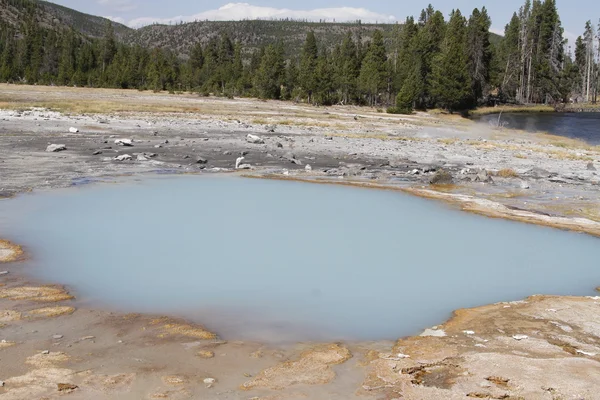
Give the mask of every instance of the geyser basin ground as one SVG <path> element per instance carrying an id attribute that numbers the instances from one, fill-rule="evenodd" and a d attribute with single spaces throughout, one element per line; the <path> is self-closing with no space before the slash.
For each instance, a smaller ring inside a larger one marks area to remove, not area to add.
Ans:
<path id="1" fill-rule="evenodd" d="M 30 272 L 47 281 L 67 284 L 78 294 L 78 298 L 125 312 L 169 313 L 198 321 L 226 337 L 267 341 L 290 340 L 378 340 L 416 334 L 422 329 L 443 322 L 456 309 L 519 299 L 532 294 L 591 295 L 600 280 L 598 239 L 585 235 L 466 214 L 438 203 L 395 192 L 293 182 L 246 179 L 228 176 L 197 177 L 152 178 L 114 185 L 103 184 L 24 196 L 1 203 L 1 217 L 12 240 L 26 246 L 31 254 Z"/>

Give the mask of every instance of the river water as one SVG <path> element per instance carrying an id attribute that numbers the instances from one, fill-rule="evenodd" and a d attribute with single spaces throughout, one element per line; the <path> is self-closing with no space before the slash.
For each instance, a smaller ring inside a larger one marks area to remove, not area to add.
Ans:
<path id="1" fill-rule="evenodd" d="M 190 177 L 151 178 L 116 184 L 100 184 L 28 195 L 0 202 L 0 225 L 9 238 L 25 245 L 33 257 L 24 268 L 46 282 L 67 284 L 85 304 L 126 312 L 166 313 L 198 321 L 227 338 L 268 341 L 305 340 L 362 340 L 395 339 L 444 322 L 455 309 L 521 299 L 532 294 L 592 295 L 600 280 L 600 242 L 594 237 L 473 215 L 449 208 L 441 203 L 394 192 L 325 185 L 212 176 Z"/>
<path id="2" fill-rule="evenodd" d="M 525 130 L 532 132 L 545 132 L 566 137 L 583 140 L 592 145 L 600 145 L 600 113 L 503 113 L 500 118 L 501 123 L 505 128 Z M 497 126 L 499 114 L 490 114 L 477 119 L 481 122 Z"/>

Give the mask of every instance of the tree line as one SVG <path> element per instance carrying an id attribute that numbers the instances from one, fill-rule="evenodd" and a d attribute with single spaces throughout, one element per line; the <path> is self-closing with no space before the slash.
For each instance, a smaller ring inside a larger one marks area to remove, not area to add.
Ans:
<path id="1" fill-rule="evenodd" d="M 492 44 L 490 32 L 491 20 L 485 8 L 474 9 L 468 18 L 457 9 L 451 12 L 448 19 L 431 5 L 422 11 L 418 19 L 410 17 L 401 25 L 396 25 L 391 38 L 378 31 L 366 42 L 359 31 L 347 34 L 342 42 L 331 48 L 320 45 L 315 33 L 309 32 L 300 51 L 292 55 L 282 42 L 272 43 L 249 55 L 240 43 L 235 43 L 225 34 L 211 40 L 205 45 L 197 44 L 185 58 L 167 48 L 150 48 L 126 45 L 117 41 L 109 22 L 102 39 L 90 39 L 72 29 L 48 29 L 36 22 L 34 9 L 28 11 L 20 26 L 0 25 L 0 81 L 46 84 L 197 92 L 204 95 L 241 96 L 302 101 L 317 105 L 354 104 L 387 107 L 389 112 L 410 113 L 415 109 L 444 108 L 452 111 L 468 109 L 482 104 L 507 103 L 549 103 L 566 102 L 572 97 L 586 101 L 596 101 L 598 89 L 598 36 L 590 22 L 586 25 L 584 35 L 577 40 L 573 59 L 567 51 L 555 0 L 527 0 L 506 27 L 504 36 Z"/>

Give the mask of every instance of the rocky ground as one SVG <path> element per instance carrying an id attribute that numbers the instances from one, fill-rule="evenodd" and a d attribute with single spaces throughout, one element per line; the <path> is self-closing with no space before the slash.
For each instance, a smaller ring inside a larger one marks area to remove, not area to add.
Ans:
<path id="1" fill-rule="evenodd" d="M 493 129 L 455 116 L 428 114 L 401 117 L 355 107 L 314 108 L 290 103 L 213 99 L 127 91 L 29 87 L 0 85 L 0 195 L 7 197 L 26 191 L 78 185 L 132 174 L 232 172 L 264 177 L 392 188 L 457 204 L 466 210 L 492 216 L 581 231 L 600 236 L 599 168 L 600 149 L 576 141 L 547 135 Z M 20 247 L 0 240 L 0 259 L 11 264 L 0 265 L 0 400 L 68 397 L 76 399 L 200 398 L 205 399 L 344 399 L 356 397 L 379 399 L 449 399 L 458 398 L 539 399 L 600 399 L 600 298 L 533 297 L 525 301 L 460 311 L 451 321 L 425 332 L 424 336 L 402 339 L 395 343 L 304 344 L 277 346 L 221 339 L 201 327 L 159 316 L 121 315 L 77 307 L 69 294 L 55 282 L 36 282 L 19 271 Z"/>

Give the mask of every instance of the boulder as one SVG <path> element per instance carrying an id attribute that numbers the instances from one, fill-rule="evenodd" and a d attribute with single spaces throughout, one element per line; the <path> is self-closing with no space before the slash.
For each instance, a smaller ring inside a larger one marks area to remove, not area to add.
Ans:
<path id="1" fill-rule="evenodd" d="M 67 150 L 67 149 L 66 145 L 62 144 L 51 144 L 46 148 L 46 152 L 58 152 L 62 151 Z"/>
<path id="2" fill-rule="evenodd" d="M 258 136 L 250 134 L 248 134 L 246 138 L 246 140 L 248 143 L 255 144 L 263 144 L 265 143 L 263 139 Z"/>
<path id="3" fill-rule="evenodd" d="M 587 165 L 587 170 L 590 171 L 596 171 L 596 169 L 593 163 L 594 162 L 589 162 Z"/>
<path id="4" fill-rule="evenodd" d="M 208 160 L 206 158 L 202 157 L 198 157 L 196 163 L 199 164 L 207 164 Z"/>
<path id="5" fill-rule="evenodd" d="M 113 159 L 117 161 L 122 161 L 131 160 L 132 158 L 132 156 L 128 154 L 125 154 L 114 157 L 116 158 Z"/>
<path id="6" fill-rule="evenodd" d="M 453 184 L 454 180 L 452 174 L 442 169 L 438 171 L 437 171 L 434 176 L 430 179 L 430 184 L 435 185 L 446 185 Z"/>
<path id="7" fill-rule="evenodd" d="M 116 139 L 114 143 L 118 145 L 128 147 L 132 147 L 133 145 L 133 140 L 131 139 Z"/>
<path id="8" fill-rule="evenodd" d="M 79 131 L 80 130 L 74 127 L 70 127 L 69 130 L 70 133 L 78 133 Z"/>

